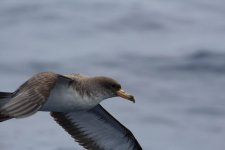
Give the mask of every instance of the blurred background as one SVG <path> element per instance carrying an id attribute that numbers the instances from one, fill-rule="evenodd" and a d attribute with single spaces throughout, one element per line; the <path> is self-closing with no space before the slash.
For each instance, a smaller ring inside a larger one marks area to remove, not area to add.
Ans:
<path id="1" fill-rule="evenodd" d="M 224 92 L 225 86 L 225 0 L 169 0 L 56 0 L 41 0 L 37 1 L 23 0 L 0 0 L 0 91 L 14 91 L 17 87 L 34 74 L 44 71 L 52 71 L 63 74 L 72 73 L 80 73 L 90 75 L 104 75 L 113 77 L 122 83 L 124 89 L 136 96 L 136 105 L 117 98 L 103 102 L 102 105 L 114 116 L 132 131 L 142 146 L 144 150 L 225 150 L 225 96 Z M 48 113 L 39 112 L 35 115 L 25 119 L 7 121 L 0 124 L 0 150 L 79 150 L 83 149 L 59 126 L 55 123 Z"/>

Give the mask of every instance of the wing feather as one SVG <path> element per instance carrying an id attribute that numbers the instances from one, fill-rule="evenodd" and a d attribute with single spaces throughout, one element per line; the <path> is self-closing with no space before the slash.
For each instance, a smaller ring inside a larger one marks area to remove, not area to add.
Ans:
<path id="1" fill-rule="evenodd" d="M 11 98 L 6 104 L 1 107 L 0 108 L 0 114 L 4 116 L 8 116 L 16 118 L 20 118 L 29 116 L 37 112 L 46 101 L 47 100 L 49 95 L 55 84 L 59 83 L 62 84 L 61 80 L 63 79 L 58 80 L 60 75 L 54 73 L 48 72 L 44 72 L 38 74 L 34 76 L 23 84 L 24 85 L 20 86 L 18 90 L 13 93 Z"/>
<path id="2" fill-rule="evenodd" d="M 52 112 L 51 114 L 54 118 L 56 122 L 60 124 L 80 145 L 89 150 L 143 150 L 131 132 L 124 126 L 113 117 L 100 105 L 99 105 L 89 111 L 83 111 L 68 113 L 64 113 Z"/>

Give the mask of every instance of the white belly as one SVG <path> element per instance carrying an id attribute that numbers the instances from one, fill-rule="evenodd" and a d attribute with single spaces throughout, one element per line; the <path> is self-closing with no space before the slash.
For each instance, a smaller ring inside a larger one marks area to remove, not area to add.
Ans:
<path id="1" fill-rule="evenodd" d="M 85 110 L 90 109 L 96 106 L 100 101 L 101 100 L 97 100 L 91 99 L 86 96 L 81 97 L 72 87 L 64 86 L 60 85 L 62 86 L 55 87 L 50 94 L 49 98 L 40 110 L 41 111 L 46 111 L 65 112 L 70 112 L 78 110 Z"/>

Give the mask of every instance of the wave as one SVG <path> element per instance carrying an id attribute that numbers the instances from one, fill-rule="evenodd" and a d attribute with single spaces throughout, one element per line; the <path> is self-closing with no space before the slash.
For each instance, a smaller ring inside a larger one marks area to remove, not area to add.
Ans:
<path id="1" fill-rule="evenodd" d="M 119 54 L 115 56 L 105 57 L 99 57 L 87 56 L 83 58 L 71 60 L 64 60 L 60 62 L 54 61 L 56 62 L 44 62 L 30 61 L 18 64 L 10 63 L 11 64 L 3 63 L 0 64 L 0 68 L 1 72 L 37 72 L 45 70 L 56 70 L 64 72 L 68 72 L 80 70 L 84 71 L 96 68 L 98 70 L 102 70 L 102 71 L 110 69 L 121 71 L 130 72 L 136 73 L 149 76 L 148 75 L 153 73 L 159 74 L 163 72 L 174 73 L 184 72 L 195 73 L 225 73 L 225 53 L 213 52 L 211 51 L 201 50 L 185 56 L 175 56 L 171 57 L 167 56 L 158 56 L 138 55 L 137 53 L 129 54 Z M 76 66 L 76 70 L 72 70 L 75 68 Z M 82 67 L 84 69 L 78 69 Z"/>
<path id="2" fill-rule="evenodd" d="M 116 60 L 112 58 L 110 59 L 101 60 L 101 59 L 97 61 L 97 65 L 101 65 L 102 67 L 119 69 L 123 68 L 129 71 L 136 72 L 148 75 L 154 72 L 155 73 L 161 72 L 176 73 L 180 72 L 197 73 L 225 73 L 225 53 L 215 52 L 205 50 L 201 50 L 194 52 L 194 53 L 183 56 L 172 56 L 174 57 L 167 56 L 150 56 L 134 54 L 129 54 L 117 56 Z"/>
<path id="3" fill-rule="evenodd" d="M 184 71 L 200 72 L 207 73 L 205 72 L 214 73 L 225 73 L 225 53 L 215 52 L 210 51 L 206 50 L 200 50 L 196 52 L 190 55 L 189 55 L 178 61 L 174 65 L 174 69 Z"/>

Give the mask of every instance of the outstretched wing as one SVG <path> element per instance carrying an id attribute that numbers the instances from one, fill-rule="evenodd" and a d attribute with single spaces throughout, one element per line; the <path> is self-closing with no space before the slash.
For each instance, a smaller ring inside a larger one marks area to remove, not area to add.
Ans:
<path id="1" fill-rule="evenodd" d="M 22 85 L 18 90 L 13 93 L 12 97 L 6 104 L 1 107 L 0 108 L 0 114 L 4 116 L 7 116 L 13 118 L 20 118 L 29 116 L 33 114 L 39 110 L 46 101 L 51 91 L 55 85 L 56 84 L 63 84 L 69 82 L 67 77 L 62 76 L 54 73 L 48 72 L 44 72 L 38 74 L 34 76 Z"/>
<path id="2" fill-rule="evenodd" d="M 55 121 L 61 125 L 80 145 L 89 150 L 142 150 L 142 149 L 138 142 L 130 131 L 119 122 L 112 116 L 100 105 L 99 105 L 94 108 L 88 111 L 83 111 L 68 113 L 51 112 L 52 117 L 54 117 Z"/>

